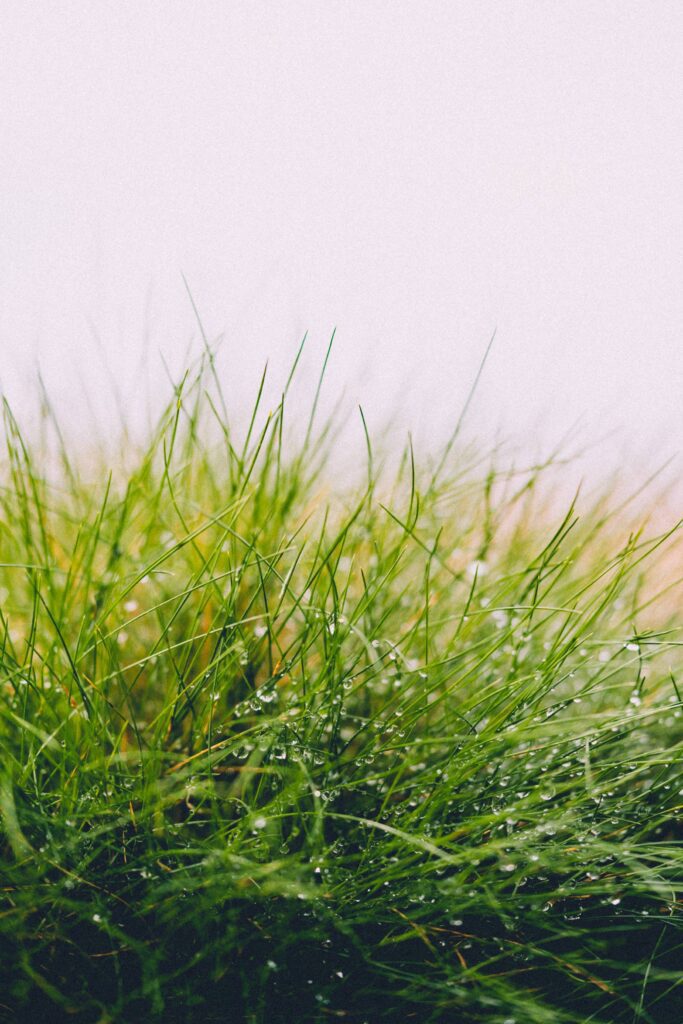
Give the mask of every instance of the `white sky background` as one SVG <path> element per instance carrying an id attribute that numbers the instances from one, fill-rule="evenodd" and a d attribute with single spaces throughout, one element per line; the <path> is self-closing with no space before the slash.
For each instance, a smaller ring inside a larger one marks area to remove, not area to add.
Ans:
<path id="1" fill-rule="evenodd" d="M 81 431 L 90 421 L 85 392 L 102 424 L 110 421 L 110 374 L 118 381 L 133 420 L 145 402 L 139 367 L 145 334 L 149 342 L 152 395 L 167 392 L 157 353 L 179 370 L 188 344 L 198 334 L 180 276 L 186 274 L 210 335 L 225 334 L 221 365 L 230 389 L 249 392 L 266 357 L 278 382 L 307 327 L 314 357 L 321 358 L 333 325 L 339 330 L 328 382 L 330 395 L 346 385 L 374 427 L 398 408 L 400 423 L 434 439 L 456 418 L 494 326 L 498 337 L 473 411 L 472 426 L 491 434 L 498 427 L 532 445 L 551 443 L 581 418 L 584 441 L 617 430 L 598 458 L 657 464 L 683 440 L 683 3 L 675 2 L 522 2 L 365 0 L 356 2 L 37 2 L 0 1 L 0 383 L 20 410 L 34 400 L 36 359 L 67 422 Z"/>

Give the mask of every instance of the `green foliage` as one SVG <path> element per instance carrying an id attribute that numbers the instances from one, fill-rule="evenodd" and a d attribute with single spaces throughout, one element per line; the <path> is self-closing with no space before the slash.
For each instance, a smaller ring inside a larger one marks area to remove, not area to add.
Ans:
<path id="1" fill-rule="evenodd" d="M 555 515 L 542 468 L 514 472 L 453 443 L 431 464 L 417 465 L 410 445 L 391 471 L 370 446 L 364 484 L 333 487 L 336 420 L 295 433 L 284 429 L 285 400 L 268 416 L 258 406 L 243 436 L 230 426 L 210 356 L 194 376 L 183 379 L 144 452 L 125 454 L 134 465 L 123 480 L 104 474 L 87 477 L 62 442 L 56 479 L 6 410 L 7 457 L 2 479 L 0 537 L 0 1019 L 90 1022 L 380 1022 L 541 1024 L 681 1021 L 683 728 L 679 687 L 680 639 L 673 575 L 678 533 L 632 528 L 626 507 L 610 508 L 609 497 Z"/>

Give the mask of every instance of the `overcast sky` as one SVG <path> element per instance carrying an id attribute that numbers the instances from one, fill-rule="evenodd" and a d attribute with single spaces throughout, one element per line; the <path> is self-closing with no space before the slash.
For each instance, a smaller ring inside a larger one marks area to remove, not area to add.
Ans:
<path id="1" fill-rule="evenodd" d="M 493 329 L 498 335 L 476 403 L 472 424 L 538 440 L 559 436 L 579 418 L 586 438 L 616 429 L 622 455 L 637 451 L 657 461 L 683 439 L 683 74 L 683 3 L 470 1 L 236 2 L 18 2 L 2 0 L 0 7 L 0 283 L 0 383 L 20 407 L 32 397 L 36 358 L 68 420 L 86 422 L 83 386 L 104 419 L 113 375 L 135 417 L 142 401 L 138 364 L 146 336 L 153 359 L 152 392 L 161 391 L 158 352 L 176 369 L 197 332 L 180 274 L 185 273 L 211 336 L 225 335 L 222 366 L 231 387 L 249 386 L 267 357 L 277 378 L 308 327 L 314 353 L 322 353 L 334 325 L 338 331 L 329 387 L 347 385 L 373 424 L 398 407 L 405 424 L 434 437 L 457 414 Z"/>

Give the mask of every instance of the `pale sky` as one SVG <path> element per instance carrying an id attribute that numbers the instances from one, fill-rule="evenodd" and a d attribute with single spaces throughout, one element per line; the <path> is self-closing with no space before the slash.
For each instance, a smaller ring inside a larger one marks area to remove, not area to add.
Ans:
<path id="1" fill-rule="evenodd" d="M 0 384 L 20 408 L 32 400 L 37 361 L 68 421 L 86 424 L 85 385 L 98 415 L 106 421 L 111 376 L 116 379 L 134 418 L 144 402 L 138 365 L 146 336 L 151 354 L 153 396 L 164 390 L 158 352 L 176 369 L 197 332 L 180 275 L 186 274 L 210 335 L 224 334 L 222 369 L 231 388 L 247 392 L 267 357 L 277 380 L 308 327 L 313 356 L 320 357 L 334 325 L 338 335 L 328 385 L 363 404 L 371 426 L 398 408 L 401 423 L 434 438 L 456 417 L 493 328 L 498 336 L 473 410 L 473 426 L 549 442 L 581 419 L 584 440 L 615 429 L 621 456 L 659 460 L 683 440 L 683 3 L 675 2 L 513 2 L 402 0 L 235 2 L 227 1 L 0 2 Z"/>

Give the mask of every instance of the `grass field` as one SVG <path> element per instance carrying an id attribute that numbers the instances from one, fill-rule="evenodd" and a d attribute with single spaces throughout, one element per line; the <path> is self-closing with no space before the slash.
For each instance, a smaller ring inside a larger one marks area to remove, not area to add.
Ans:
<path id="1" fill-rule="evenodd" d="M 563 468 L 514 469 L 456 438 L 432 457 L 385 458 L 369 441 L 360 485 L 338 475 L 338 427 L 315 416 L 300 431 L 288 430 L 287 397 L 267 414 L 257 402 L 251 424 L 231 426 L 210 356 L 180 383 L 144 450 L 123 451 L 113 474 L 82 466 L 44 409 L 52 454 L 25 439 L 8 409 L 1 484 L 0 561 L 0 1019 L 6 1021 L 169 1022 L 503 1024 L 679 1024 L 682 1019 L 683 743 L 679 533 L 675 525 L 637 525 L 648 497 L 629 502 L 607 493 L 557 509 L 552 481 Z"/>

